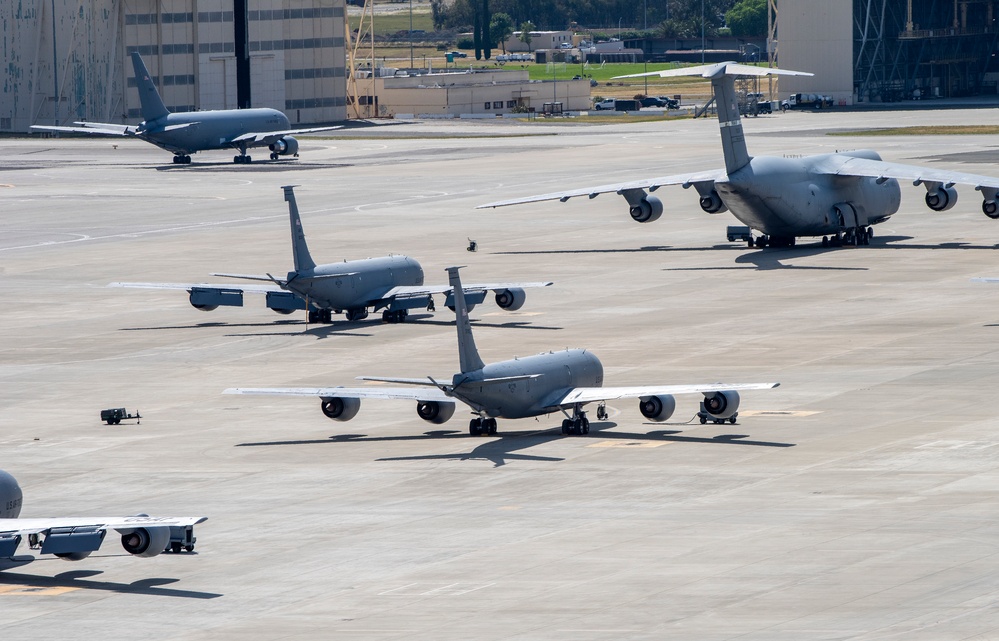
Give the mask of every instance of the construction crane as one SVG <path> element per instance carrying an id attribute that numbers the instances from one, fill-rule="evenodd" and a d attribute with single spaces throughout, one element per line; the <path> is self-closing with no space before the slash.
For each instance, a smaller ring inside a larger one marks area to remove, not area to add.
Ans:
<path id="1" fill-rule="evenodd" d="M 360 21 L 356 33 L 352 31 L 349 16 L 345 16 L 345 41 L 348 63 L 347 89 L 348 117 L 358 119 L 377 116 L 374 92 L 375 87 L 374 76 L 374 51 L 373 0 L 364 0 Z M 358 73 L 357 62 L 366 36 L 370 49 L 369 56 L 371 73 L 370 78 L 370 85 L 371 95 L 361 93 L 358 86 Z"/>

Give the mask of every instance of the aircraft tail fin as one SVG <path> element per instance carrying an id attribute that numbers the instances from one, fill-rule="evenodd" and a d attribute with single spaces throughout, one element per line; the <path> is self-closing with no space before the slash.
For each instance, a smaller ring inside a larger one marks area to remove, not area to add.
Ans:
<path id="1" fill-rule="evenodd" d="M 446 270 L 449 275 L 449 282 L 452 288 L 456 319 L 460 372 L 464 373 L 484 369 L 484 364 L 479 355 L 474 340 L 469 320 L 468 312 L 459 273 L 460 267 L 450 267 Z"/>
<path id="2" fill-rule="evenodd" d="M 147 122 L 154 121 L 171 113 L 165 106 L 159 94 L 139 53 L 134 51 L 131 55 L 140 102 L 143 120 Z"/>
<path id="3" fill-rule="evenodd" d="M 306 271 L 314 269 L 316 265 L 311 256 L 307 245 L 294 192 L 295 185 L 282 186 L 285 201 L 289 203 L 289 210 L 294 266 L 296 272 Z"/>
<path id="4" fill-rule="evenodd" d="M 699 76 L 711 80 L 717 107 L 727 173 L 731 174 L 748 164 L 751 158 L 748 153 L 743 132 L 738 105 L 738 98 L 735 88 L 735 78 L 739 76 L 764 76 L 777 75 L 800 76 L 812 76 L 812 73 L 740 64 L 733 62 L 722 63 L 702 65 L 620 76 L 614 78 L 634 78 L 646 76 L 668 77 Z"/>

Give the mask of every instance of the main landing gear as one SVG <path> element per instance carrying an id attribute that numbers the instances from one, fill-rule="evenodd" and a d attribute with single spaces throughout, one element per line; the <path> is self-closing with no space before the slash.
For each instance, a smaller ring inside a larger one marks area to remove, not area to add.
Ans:
<path id="1" fill-rule="evenodd" d="M 823 237 L 822 242 L 822 247 L 855 246 L 864 246 L 869 245 L 874 236 L 874 231 L 872 227 L 866 227 L 859 226 L 857 227 L 848 229 L 842 233 L 838 233 L 832 237 Z"/>
<path id="2" fill-rule="evenodd" d="M 793 236 L 777 236 L 763 235 L 755 239 L 751 238 L 746 242 L 751 249 L 754 245 L 759 248 L 774 247 L 794 247 L 797 239 Z"/>
<path id="3" fill-rule="evenodd" d="M 573 417 L 564 419 L 562 423 L 562 435 L 583 435 L 589 433 L 589 421 L 586 416 L 586 412 L 582 411 L 580 406 L 576 405 L 573 409 Z"/>
<path id="4" fill-rule="evenodd" d="M 191 164 L 191 156 L 184 154 L 178 154 L 173 157 L 173 164 Z"/>
<path id="5" fill-rule="evenodd" d="M 392 311 L 388 310 L 383 311 L 382 316 L 382 321 L 391 324 L 404 322 L 408 315 L 408 310 L 403 309 L 403 310 Z"/>
<path id="6" fill-rule="evenodd" d="M 368 312 L 366 308 L 358 308 L 346 310 L 345 316 L 347 321 L 353 321 L 362 320 L 368 316 Z"/>
<path id="7" fill-rule="evenodd" d="M 469 424 L 469 432 L 471 436 L 487 435 L 492 436 L 496 435 L 497 431 L 497 421 L 493 418 L 483 418 L 479 417 L 471 420 Z"/>
<path id="8" fill-rule="evenodd" d="M 308 322 L 313 323 L 332 324 L 332 310 L 326 309 L 322 309 L 320 310 L 310 310 L 308 313 Z"/>
<path id="9" fill-rule="evenodd" d="M 250 164 L 252 161 L 252 157 L 244 153 L 233 157 L 233 162 L 236 164 Z"/>

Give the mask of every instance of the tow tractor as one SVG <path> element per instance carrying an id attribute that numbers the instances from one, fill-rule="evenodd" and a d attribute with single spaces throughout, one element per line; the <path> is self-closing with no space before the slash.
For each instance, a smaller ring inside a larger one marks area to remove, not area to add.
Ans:
<path id="1" fill-rule="evenodd" d="M 707 412 L 703 400 L 700 404 L 700 408 L 697 414 L 701 424 L 705 424 L 711 419 L 715 424 L 725 424 L 726 419 L 716 418 Z M 734 425 L 737 421 L 738 414 L 737 412 L 727 419 L 730 423 Z"/>

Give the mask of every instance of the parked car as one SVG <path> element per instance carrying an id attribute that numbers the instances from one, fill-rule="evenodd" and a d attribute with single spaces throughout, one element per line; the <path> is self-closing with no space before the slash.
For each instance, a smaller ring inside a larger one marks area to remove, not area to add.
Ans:
<path id="1" fill-rule="evenodd" d="M 615 110 L 615 99 L 606 99 L 595 103 L 594 108 L 597 110 Z"/>
<path id="2" fill-rule="evenodd" d="M 658 97 L 648 96 L 647 97 L 641 98 L 640 101 L 642 107 L 655 107 L 660 108 L 667 107 L 668 104 L 667 101 Z"/>
<path id="3" fill-rule="evenodd" d="M 455 58 L 467 58 L 467 54 L 464 52 L 459 51 L 455 50 L 456 51 L 447 52 L 447 55 L 451 55 Z"/>
<path id="4" fill-rule="evenodd" d="M 657 98 L 665 102 L 666 109 L 679 109 L 680 104 L 679 100 L 666 96 L 657 96 Z"/>

